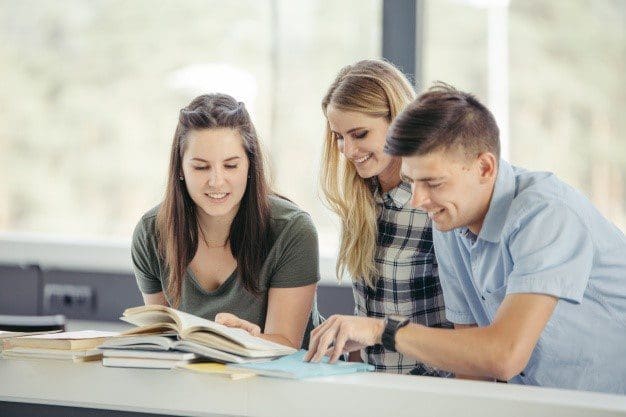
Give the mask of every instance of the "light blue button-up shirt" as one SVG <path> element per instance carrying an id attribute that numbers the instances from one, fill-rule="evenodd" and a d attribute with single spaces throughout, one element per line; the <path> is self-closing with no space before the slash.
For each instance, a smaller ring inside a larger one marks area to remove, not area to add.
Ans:
<path id="1" fill-rule="evenodd" d="M 626 394 L 626 238 L 620 230 L 601 215 L 583 195 L 559 180 L 552 173 L 524 171 L 501 160 L 490 206 L 478 237 L 465 227 L 443 233 L 433 228 L 435 249 L 439 264 L 439 274 L 445 302 L 447 319 L 454 323 L 486 326 L 492 323 L 499 307 L 507 294 L 520 293 L 536 293 L 554 295 L 559 301 L 538 342 L 524 371 L 511 380 L 516 383 Z"/>

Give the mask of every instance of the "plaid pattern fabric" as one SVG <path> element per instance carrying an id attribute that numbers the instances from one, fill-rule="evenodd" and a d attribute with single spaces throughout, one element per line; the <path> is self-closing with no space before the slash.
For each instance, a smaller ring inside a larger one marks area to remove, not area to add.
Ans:
<path id="1" fill-rule="evenodd" d="M 431 224 L 425 212 L 410 208 L 411 189 L 408 183 L 402 182 L 399 186 L 382 195 L 377 189 L 374 194 L 378 209 L 378 239 L 375 262 L 380 275 L 375 282 L 375 288 L 370 288 L 362 281 L 353 283 L 356 315 L 380 318 L 390 315 L 401 315 L 409 318 L 413 322 L 432 327 L 441 327 L 452 328 L 452 324 L 445 319 L 445 310 L 442 291 L 439 281 L 433 245 Z M 374 345 L 366 348 L 361 354 L 363 360 L 375 366 L 377 371 L 384 372 L 420 375 L 449 376 L 447 372 L 439 371 L 395 352 L 388 351 L 381 345 Z"/>

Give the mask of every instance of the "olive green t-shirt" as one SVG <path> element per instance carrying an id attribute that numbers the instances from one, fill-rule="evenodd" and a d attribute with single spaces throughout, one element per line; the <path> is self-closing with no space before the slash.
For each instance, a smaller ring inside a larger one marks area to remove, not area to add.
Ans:
<path id="1" fill-rule="evenodd" d="M 238 268 L 234 271 L 223 284 L 213 291 L 207 291 L 200 286 L 192 271 L 188 267 L 182 284 L 181 301 L 177 309 L 212 320 L 218 312 L 229 312 L 264 328 L 267 309 L 269 289 L 305 286 L 318 282 L 320 278 L 318 244 L 317 232 L 309 215 L 294 204 L 277 196 L 270 196 L 270 223 L 273 239 L 271 248 L 259 274 L 259 287 L 261 291 L 259 295 L 252 294 L 245 289 L 239 277 Z M 159 205 L 144 214 L 135 229 L 133 235 L 131 253 L 135 277 L 142 293 L 148 294 L 160 292 L 167 288 L 167 271 L 164 260 L 158 255 L 156 237 L 156 217 Z M 311 329 L 319 323 L 316 301 L 314 301 L 311 318 L 305 337 Z M 166 300 L 172 304 L 166 292 Z"/>

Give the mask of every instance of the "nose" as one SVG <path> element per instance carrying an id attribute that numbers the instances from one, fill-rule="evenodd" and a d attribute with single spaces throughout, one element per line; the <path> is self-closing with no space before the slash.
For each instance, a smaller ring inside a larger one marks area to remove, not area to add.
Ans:
<path id="1" fill-rule="evenodd" d="M 209 173 L 208 181 L 208 185 L 212 188 L 219 188 L 222 184 L 224 180 L 224 176 L 220 169 L 211 169 Z"/>
<path id="2" fill-rule="evenodd" d="M 430 203 L 430 197 L 428 192 L 421 184 L 417 184 L 413 183 L 412 186 L 412 194 L 410 203 L 413 208 L 420 209 L 424 208 L 424 206 Z"/>
<path id="3" fill-rule="evenodd" d="M 357 147 L 352 139 L 348 137 L 347 137 L 343 139 L 343 144 L 340 150 L 347 158 L 351 158 L 355 155 L 357 151 Z"/>

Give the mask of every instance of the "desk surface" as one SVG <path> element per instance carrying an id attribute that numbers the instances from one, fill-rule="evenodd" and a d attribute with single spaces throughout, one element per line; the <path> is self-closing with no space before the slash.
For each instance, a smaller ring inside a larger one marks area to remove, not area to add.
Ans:
<path id="1" fill-rule="evenodd" d="M 0 364 L 0 401 L 79 407 L 174 415 L 209 416 L 295 416 L 413 416 L 417 415 L 456 416 L 464 415 L 523 417 L 542 415 L 589 416 L 626 416 L 626 396 L 622 396 L 472 381 L 369 373 L 319 378 L 297 381 L 260 377 L 234 381 L 221 376 L 199 374 L 181 370 L 124 369 L 103 367 L 99 362 L 83 363 L 49 360 L 1 359 Z"/>

